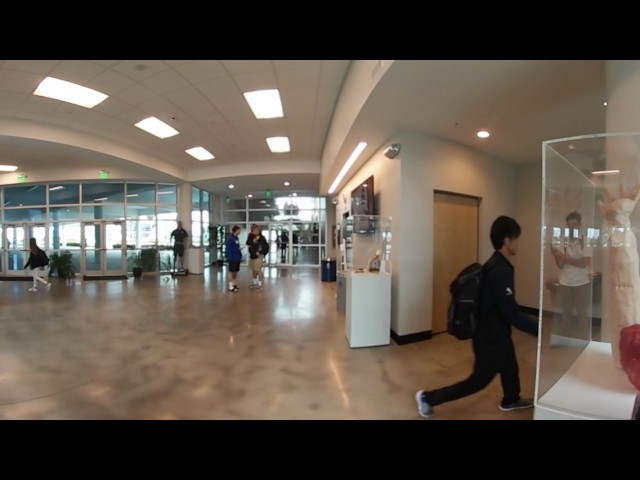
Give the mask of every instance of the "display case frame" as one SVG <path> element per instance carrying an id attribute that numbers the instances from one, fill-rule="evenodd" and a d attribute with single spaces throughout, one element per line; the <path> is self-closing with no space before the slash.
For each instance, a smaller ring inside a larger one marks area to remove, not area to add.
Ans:
<path id="1" fill-rule="evenodd" d="M 340 246 L 340 260 L 339 271 L 345 271 L 379 273 L 392 274 L 391 254 L 392 242 L 392 218 L 375 215 L 353 215 L 344 219 L 341 229 L 342 239 Z"/>
<path id="2" fill-rule="evenodd" d="M 543 141 L 541 249 L 540 262 L 540 315 L 541 333 L 538 340 L 534 410 L 534 419 L 630 419 L 639 393 L 620 363 L 617 354 L 621 329 L 619 325 L 621 305 L 615 282 L 621 271 L 612 259 L 621 245 L 616 239 L 620 228 L 613 225 L 607 209 L 618 198 L 628 195 L 640 182 L 640 134 L 600 134 Z M 561 252 L 560 259 L 572 258 L 567 252 L 571 245 L 579 245 L 591 254 L 589 280 L 570 286 L 567 275 L 560 277 L 559 270 L 567 265 L 554 257 L 554 252 Z M 626 255 L 638 257 L 636 238 L 640 227 L 640 208 L 632 209 L 628 216 L 630 225 L 624 231 L 627 236 Z M 577 286 L 584 287 L 582 300 L 586 316 L 574 305 L 566 315 L 568 292 Z M 571 212 L 580 212 L 581 224 L 577 230 L 568 228 Z M 624 273 L 634 278 L 640 278 L 637 265 L 626 265 Z M 640 288 L 631 297 L 640 303 Z M 626 318 L 626 322 L 640 322 L 640 318 Z"/>

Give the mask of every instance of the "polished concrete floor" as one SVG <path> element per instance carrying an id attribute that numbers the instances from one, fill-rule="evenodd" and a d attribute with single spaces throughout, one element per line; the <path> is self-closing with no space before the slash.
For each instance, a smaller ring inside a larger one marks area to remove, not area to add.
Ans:
<path id="1" fill-rule="evenodd" d="M 237 420 L 285 419 L 414 420 L 423 421 L 464 419 L 529 420 L 533 409 L 509 412 L 498 410 L 501 390 L 498 377 L 485 390 L 464 399 L 438 406 L 432 420 L 421 419 L 416 410 L 414 394 L 419 389 L 439 387 L 467 377 L 472 365 L 471 343 L 443 334 L 412 344 L 350 349 L 345 336 L 344 316 L 336 312 L 336 283 L 320 281 L 319 268 L 267 268 L 264 288 L 251 291 L 247 269 L 240 270 L 238 293 L 226 292 L 226 270 L 211 266 L 203 275 L 147 277 L 140 280 L 77 280 L 71 285 L 54 278 L 51 291 L 28 292 L 31 282 L 0 281 L 0 419 L 147 419 Z M 520 366 L 523 396 L 533 397 L 537 339 L 515 330 L 514 335 Z"/>

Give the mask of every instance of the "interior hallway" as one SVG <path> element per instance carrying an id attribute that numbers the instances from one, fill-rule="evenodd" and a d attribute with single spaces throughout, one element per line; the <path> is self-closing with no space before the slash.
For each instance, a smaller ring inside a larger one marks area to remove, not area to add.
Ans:
<path id="1" fill-rule="evenodd" d="M 438 387 L 466 377 L 472 366 L 471 343 L 443 334 L 419 343 L 350 349 L 344 333 L 344 316 L 336 311 L 336 282 L 321 282 L 319 268 L 265 268 L 265 287 L 251 291 L 248 268 L 240 268 L 238 293 L 226 292 L 226 268 L 210 267 L 203 275 L 148 277 L 141 280 L 81 281 L 68 285 L 54 277 L 52 290 L 27 291 L 32 282 L 0 281 L 0 419 L 244 419 L 375 419 L 431 421 L 453 419 L 531 420 L 534 409 L 509 412 L 498 411 L 501 392 L 498 376 L 483 392 L 436 408 L 436 416 L 429 420 L 418 416 L 414 396 L 417 389 Z M 519 360 L 523 397 L 533 397 L 537 339 L 515 330 L 514 337 Z"/>

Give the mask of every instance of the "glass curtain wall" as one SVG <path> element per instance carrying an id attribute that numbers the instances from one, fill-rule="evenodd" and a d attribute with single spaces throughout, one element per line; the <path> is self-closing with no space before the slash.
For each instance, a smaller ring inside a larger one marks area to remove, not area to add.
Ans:
<path id="1" fill-rule="evenodd" d="M 191 230 L 191 247 L 204 248 L 204 264 L 208 266 L 211 262 L 211 243 L 210 220 L 210 193 L 195 187 L 192 187 L 192 206 L 191 219 L 192 223 Z"/>
<path id="2" fill-rule="evenodd" d="M 156 246 L 163 252 L 171 249 L 169 236 L 175 225 L 177 217 L 177 186 L 173 184 L 146 182 L 83 182 L 75 183 L 54 182 L 45 184 L 8 186 L 1 189 L 2 206 L 1 219 L 2 251 L 0 257 L 0 267 L 5 274 L 22 269 L 28 257 L 28 239 L 35 236 L 40 247 L 51 253 L 70 250 L 77 273 L 96 272 L 102 269 L 112 272 L 120 269 L 124 272 L 132 270 L 126 259 L 142 248 Z"/>
<path id="3" fill-rule="evenodd" d="M 256 223 L 260 226 L 270 245 L 270 252 L 265 259 L 268 266 L 303 265 L 320 266 L 322 258 L 326 256 L 327 244 L 326 197 L 301 197 L 289 195 L 278 197 L 254 197 L 234 200 L 227 198 L 222 201 L 220 214 L 221 222 L 214 230 L 218 261 L 225 261 L 224 243 L 234 224 L 241 227 L 240 237 L 241 245 L 245 243 L 252 224 Z M 243 263 L 247 263 L 247 255 L 244 251 Z"/>

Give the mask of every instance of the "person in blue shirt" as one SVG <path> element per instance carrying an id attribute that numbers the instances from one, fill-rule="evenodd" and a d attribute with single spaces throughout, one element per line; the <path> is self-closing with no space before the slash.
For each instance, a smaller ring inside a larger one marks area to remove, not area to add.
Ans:
<path id="1" fill-rule="evenodd" d="M 240 227 L 236 225 L 233 226 L 230 234 L 226 241 L 226 254 L 228 262 L 228 291 L 233 292 L 238 292 L 238 287 L 236 281 L 242 259 L 242 251 L 243 245 L 241 248 L 239 239 Z"/>
<path id="2" fill-rule="evenodd" d="M 533 336 L 538 336 L 538 322 L 533 320 L 520 309 L 515 299 L 514 268 L 509 259 L 517 253 L 521 228 L 515 220 L 506 216 L 500 216 L 492 224 L 490 238 L 495 251 L 486 263 L 482 286 L 479 322 L 477 330 L 472 339 L 472 344 L 475 360 L 473 370 L 468 378 L 448 386 L 433 390 L 419 390 L 415 395 L 419 414 L 423 417 L 428 418 L 433 416 L 435 406 L 471 395 L 483 389 L 499 374 L 503 393 L 503 397 L 499 405 L 500 411 L 508 411 L 533 407 L 533 401 L 522 399 L 520 393 L 519 369 L 515 349 L 511 335 L 512 326 Z"/>

